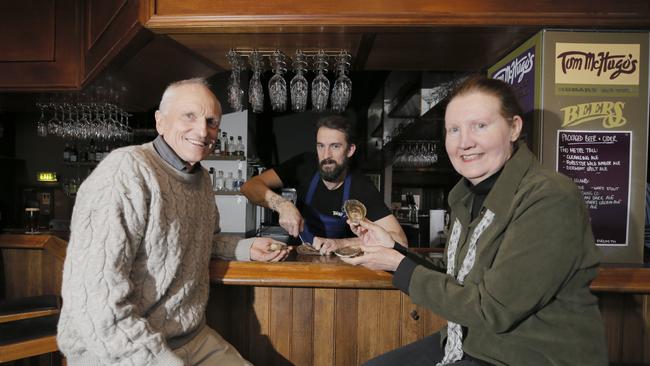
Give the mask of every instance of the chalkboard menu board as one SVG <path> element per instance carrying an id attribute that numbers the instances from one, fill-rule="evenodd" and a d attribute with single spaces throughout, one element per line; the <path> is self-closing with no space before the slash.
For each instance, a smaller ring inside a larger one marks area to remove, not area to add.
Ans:
<path id="1" fill-rule="evenodd" d="M 630 181 L 631 131 L 581 131 L 559 130 L 557 137 L 557 171 L 562 173 L 572 178 L 582 192 L 585 202 L 590 210 L 592 227 L 597 245 L 606 246 L 628 246 Z"/>

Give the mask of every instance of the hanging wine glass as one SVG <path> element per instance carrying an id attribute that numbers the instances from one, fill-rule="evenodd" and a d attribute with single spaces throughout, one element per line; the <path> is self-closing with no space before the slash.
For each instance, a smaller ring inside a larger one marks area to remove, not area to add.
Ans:
<path id="1" fill-rule="evenodd" d="M 241 88 L 240 83 L 241 59 L 237 52 L 231 49 L 227 54 L 227 59 L 231 66 L 231 73 L 227 90 L 228 102 L 231 108 L 236 111 L 241 111 L 243 108 L 242 99 L 243 91 Z"/>
<path id="2" fill-rule="evenodd" d="M 36 104 L 40 111 L 40 117 L 37 123 L 37 136 L 42 137 L 46 137 L 48 133 L 48 130 L 47 125 L 45 119 L 45 105 L 42 103 L 38 103 Z"/>
<path id="3" fill-rule="evenodd" d="M 308 94 L 308 82 L 304 75 L 306 69 L 307 63 L 305 60 L 305 56 L 301 50 L 297 50 L 294 59 L 293 64 L 295 75 L 290 82 L 290 86 L 292 109 L 295 112 L 303 112 L 306 110 Z"/>
<path id="4" fill-rule="evenodd" d="M 332 109 L 337 112 L 343 112 L 347 106 L 351 98 L 352 82 L 348 76 L 346 75 L 349 69 L 351 56 L 347 51 L 341 51 L 339 55 L 336 58 L 336 65 L 335 67 L 338 73 L 338 76 L 333 86 L 331 98 Z"/>
<path id="5" fill-rule="evenodd" d="M 253 73 L 249 86 L 249 102 L 254 113 L 262 113 L 264 108 L 264 90 L 261 81 L 261 74 L 264 68 L 264 60 L 262 55 L 255 49 L 251 54 L 249 59 Z"/>
<path id="6" fill-rule="evenodd" d="M 330 82 L 324 74 L 327 70 L 328 65 L 327 58 L 323 50 L 319 50 L 315 56 L 314 69 L 317 73 L 316 77 L 312 81 L 312 86 L 311 90 L 312 94 L 312 106 L 315 111 L 322 112 L 326 110 L 327 104 L 329 97 Z"/>
<path id="7" fill-rule="evenodd" d="M 271 66 L 274 73 L 273 77 L 269 81 L 268 87 L 269 89 L 269 96 L 271 103 L 272 109 L 277 112 L 282 112 L 286 110 L 287 94 L 287 87 L 286 82 L 283 77 L 283 75 L 286 70 L 286 64 L 284 60 L 285 57 L 283 53 L 276 49 L 271 56 Z"/>
<path id="8" fill-rule="evenodd" d="M 37 124 L 37 132 L 42 136 L 49 135 L 61 137 L 67 139 L 83 140 L 88 139 L 115 139 L 128 137 L 131 133 L 128 119 L 129 115 L 124 108 L 124 95 L 127 88 L 115 89 L 111 86 L 111 79 L 107 78 L 108 84 L 100 83 L 91 87 L 88 92 L 83 92 L 76 94 L 64 94 L 46 103 L 36 103 L 42 114 Z"/>

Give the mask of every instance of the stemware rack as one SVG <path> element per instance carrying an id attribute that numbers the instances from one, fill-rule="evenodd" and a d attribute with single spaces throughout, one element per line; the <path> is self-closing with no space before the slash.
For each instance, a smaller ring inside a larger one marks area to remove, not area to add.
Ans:
<path id="1" fill-rule="evenodd" d="M 268 82 L 267 92 L 273 111 L 282 112 L 289 108 L 296 112 L 301 112 L 306 110 L 308 88 L 306 77 L 310 70 L 313 74 L 311 85 L 311 98 L 312 110 L 320 112 L 325 111 L 327 104 L 331 105 L 331 109 L 337 112 L 344 111 L 351 97 L 352 82 L 346 75 L 350 70 L 351 55 L 347 49 L 340 49 L 302 48 L 298 49 L 289 57 L 283 50 L 268 48 L 232 48 L 226 54 L 226 58 L 229 62 L 231 67 L 231 76 L 228 87 L 229 91 L 234 88 L 240 91 L 234 95 L 244 95 L 239 79 L 239 73 L 248 67 L 254 72 L 254 77 L 249 88 L 249 102 L 254 113 L 262 113 L 260 98 L 264 96 L 259 87 L 260 71 L 269 70 L 273 71 L 273 77 Z M 237 97 L 235 103 L 229 103 L 234 110 L 241 111 L 243 107 Z M 330 70 L 335 81 L 331 86 L 324 74 Z M 289 69 L 296 76 L 287 75 Z M 286 103 L 287 99 L 291 99 L 291 103 Z M 330 103 L 330 89 L 332 93 Z"/>

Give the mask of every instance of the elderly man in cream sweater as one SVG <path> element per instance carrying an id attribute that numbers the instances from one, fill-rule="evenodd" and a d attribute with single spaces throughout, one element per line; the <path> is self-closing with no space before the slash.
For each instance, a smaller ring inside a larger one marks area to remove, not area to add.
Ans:
<path id="1" fill-rule="evenodd" d="M 203 79 L 189 79 L 171 84 L 165 91 L 155 115 L 157 129 L 160 135 L 153 142 L 117 149 L 104 159 L 80 187 L 72 216 L 71 233 L 63 275 L 63 306 L 58 327 L 58 345 L 71 365 L 250 365 L 231 345 L 205 324 L 205 311 L 209 289 L 208 265 L 212 251 L 223 257 L 241 260 L 278 261 L 286 258 L 287 249 L 276 250 L 273 240 L 266 238 L 229 240 L 219 235 L 219 218 L 208 174 L 199 162 L 209 154 L 219 132 L 221 109 L 219 102 Z"/>

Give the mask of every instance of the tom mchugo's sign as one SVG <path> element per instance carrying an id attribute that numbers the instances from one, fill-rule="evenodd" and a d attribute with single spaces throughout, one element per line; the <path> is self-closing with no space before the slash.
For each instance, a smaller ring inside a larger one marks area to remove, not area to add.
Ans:
<path id="1" fill-rule="evenodd" d="M 555 84 L 626 85 L 638 85 L 639 81 L 640 44 L 606 44 L 584 43 L 556 43 Z"/>

